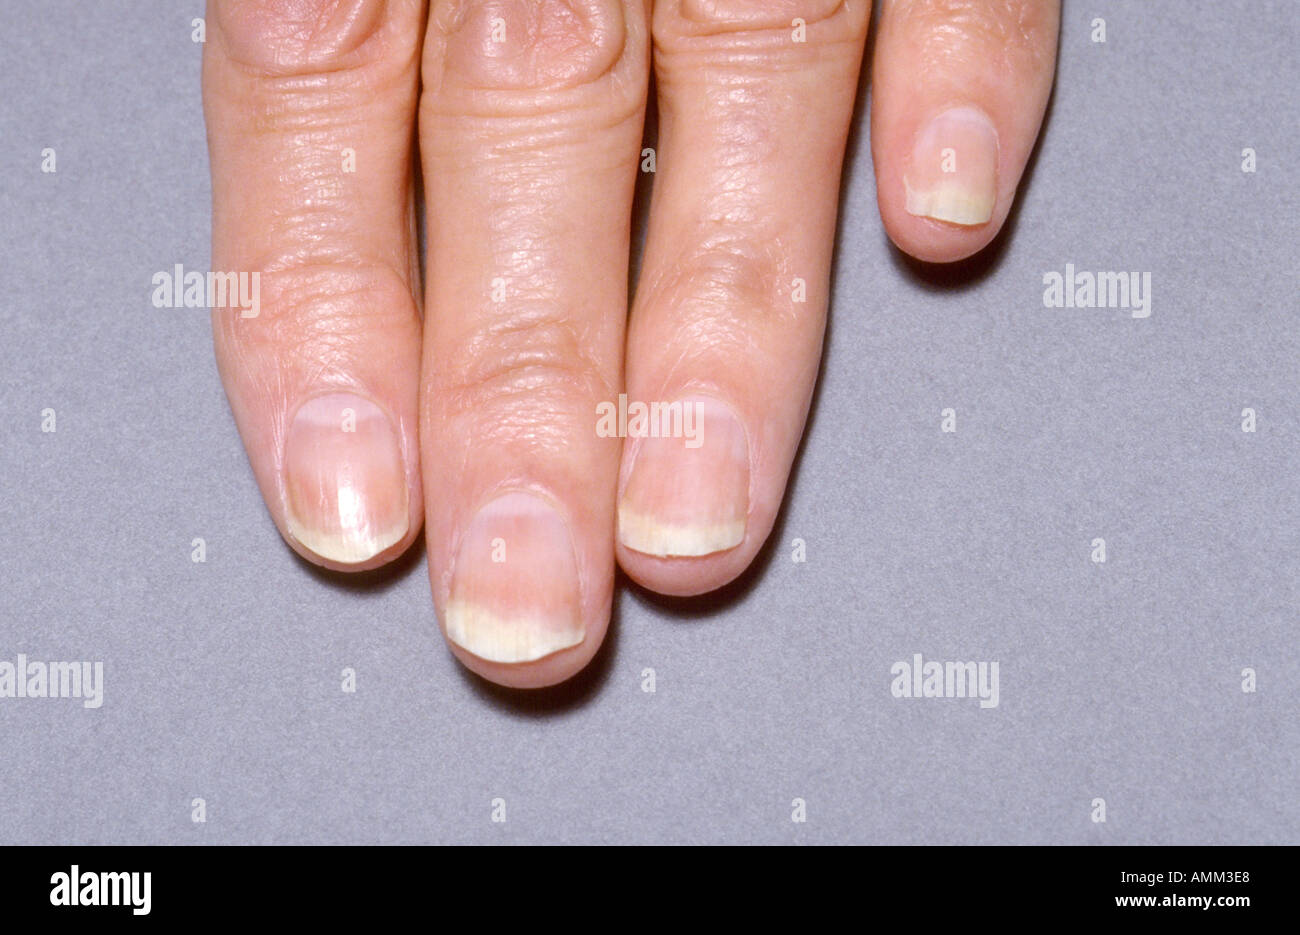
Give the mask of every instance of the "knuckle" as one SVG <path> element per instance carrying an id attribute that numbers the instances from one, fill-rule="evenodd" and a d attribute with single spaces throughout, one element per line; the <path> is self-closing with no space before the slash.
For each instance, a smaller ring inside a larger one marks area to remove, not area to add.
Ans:
<path id="1" fill-rule="evenodd" d="M 230 0 L 215 6 L 220 37 L 230 59 L 257 74 L 278 77 L 298 76 L 348 70 L 386 57 L 399 45 L 402 34 L 413 30 L 408 17 L 394 16 L 394 7 L 410 8 L 408 0 Z"/>
<path id="2" fill-rule="evenodd" d="M 742 236 L 722 231 L 703 239 L 665 266 L 634 313 L 672 321 L 670 344 L 656 351 L 665 381 L 672 384 L 688 381 L 708 383 L 745 373 L 750 381 L 747 390 L 757 398 L 769 398 L 786 391 L 789 385 L 779 378 L 792 372 L 791 361 L 810 361 L 813 371 L 806 377 L 811 385 L 818 357 L 826 306 L 811 298 L 803 305 L 792 301 L 791 287 L 796 274 L 789 259 L 792 253 L 778 236 Z"/>
<path id="3" fill-rule="evenodd" d="M 377 340 L 390 341 L 393 335 L 409 332 L 413 342 L 420 323 L 411 290 L 399 273 L 387 267 L 289 262 L 273 264 L 261 273 L 261 312 L 256 318 L 242 319 L 238 316 L 222 316 L 231 338 L 249 360 L 275 360 L 277 373 L 310 374 L 313 379 L 334 374 L 350 374 Z"/>
<path id="4" fill-rule="evenodd" d="M 626 38 L 621 7 L 617 0 L 532 0 L 528 3 L 521 0 L 438 0 L 431 18 L 433 32 L 444 45 L 443 67 L 448 78 L 473 87 L 513 89 L 563 87 L 590 81 L 609 71 L 621 56 Z"/>
<path id="5" fill-rule="evenodd" d="M 574 431 L 591 431 L 591 401 L 611 398 L 614 375 L 603 373 L 584 335 L 573 321 L 556 314 L 553 308 L 514 309 L 507 317 L 476 325 L 442 350 L 435 368 L 432 402 L 452 420 L 464 420 L 478 428 L 521 443 L 555 441 L 573 437 Z"/>
<path id="6" fill-rule="evenodd" d="M 902 0 L 889 10 L 889 16 L 902 26 L 906 33 L 917 37 L 922 62 L 945 66 L 952 63 L 962 66 L 986 63 L 991 55 L 1017 57 L 1027 53 L 1034 57 L 1044 56 L 1054 47 L 1058 6 L 1054 0 L 933 0 Z"/>
<path id="7" fill-rule="evenodd" d="M 865 37 L 870 15 L 870 0 L 706 0 L 661 0 L 655 7 L 653 32 L 656 49 L 659 53 L 723 50 L 734 53 L 748 48 L 769 53 L 783 50 L 794 57 L 803 57 L 832 44 L 861 42 Z"/>
<path id="8" fill-rule="evenodd" d="M 783 288 L 790 278 L 786 253 L 776 237 L 769 240 L 729 233 L 703 237 L 664 269 L 660 279 L 652 285 L 649 300 L 671 309 L 675 320 L 681 323 L 679 337 L 684 344 L 697 344 L 706 347 L 723 342 L 744 342 L 744 335 L 752 332 L 756 323 L 793 316 L 793 306 L 781 300 Z"/>
<path id="9" fill-rule="evenodd" d="M 648 74 L 644 32 L 635 10 L 640 4 L 627 4 L 632 15 L 625 15 L 623 0 L 435 0 L 423 54 L 424 109 L 454 114 L 481 115 L 535 115 L 564 109 L 581 110 L 591 106 L 629 112 L 641 106 Z"/>

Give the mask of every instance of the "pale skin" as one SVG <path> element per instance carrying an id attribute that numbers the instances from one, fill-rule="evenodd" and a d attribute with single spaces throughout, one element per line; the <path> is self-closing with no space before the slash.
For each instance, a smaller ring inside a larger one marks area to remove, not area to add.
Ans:
<path id="1" fill-rule="evenodd" d="M 609 623 L 616 562 L 635 581 L 661 594 L 696 595 L 729 583 L 749 565 L 772 530 L 804 426 L 821 356 L 842 165 L 870 18 L 866 0 L 209 0 L 202 80 L 214 189 L 213 270 L 262 272 L 259 315 L 213 309 L 217 364 L 259 487 L 284 540 L 308 561 L 342 572 L 370 570 L 392 561 L 425 535 L 434 608 L 451 652 L 472 671 L 501 685 L 537 689 L 577 674 L 599 649 Z M 1051 94 L 1060 14 L 1058 0 L 885 0 L 874 40 L 870 131 L 880 217 L 892 242 L 921 261 L 952 262 L 975 254 L 995 237 L 1009 213 Z M 678 438 L 611 437 L 597 430 L 598 406 L 628 400 L 692 405 L 703 430 L 695 449 Z M 660 113 L 654 185 L 642 270 L 628 315 L 627 275 L 633 188 L 641 166 L 644 111 L 652 68 Z M 428 243 L 422 283 L 413 191 L 422 172 Z"/>

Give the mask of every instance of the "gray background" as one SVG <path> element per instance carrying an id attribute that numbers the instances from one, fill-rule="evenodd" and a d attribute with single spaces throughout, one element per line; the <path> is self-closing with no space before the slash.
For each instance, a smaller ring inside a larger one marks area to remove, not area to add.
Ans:
<path id="1" fill-rule="evenodd" d="M 1047 128 L 1008 233 L 980 260 L 940 274 L 904 261 L 882 234 L 862 114 L 848 163 L 828 346 L 813 420 L 772 545 L 741 583 L 704 600 L 666 601 L 622 583 L 607 649 L 581 678 L 553 692 L 517 697 L 462 671 L 438 638 L 421 551 L 362 585 L 316 572 L 283 545 L 262 505 L 217 379 L 206 311 L 154 309 L 149 299 L 154 271 L 208 268 L 210 203 L 192 2 L 5 2 L 0 13 L 0 238 L 3 244 L 0 359 L 0 659 L 105 660 L 105 705 L 93 711 L 72 700 L 0 699 L 0 841 L 25 843 L 272 842 L 528 842 L 1295 843 L 1300 837 L 1297 624 L 1300 531 L 1297 304 L 1297 7 L 1293 2 L 1069 2 L 1064 13 L 1058 82 Z M 917 651 L 932 659 L 1000 661 L 1001 705 L 891 697 L 889 667 Z M 1151 271 L 1154 314 L 1042 307 L 1042 274 L 1070 262 L 1081 269 Z M 1107 18 L 1108 43 L 1088 41 L 1092 16 Z M 44 146 L 57 149 L 57 175 L 38 171 Z M 958 410 L 958 433 L 938 431 L 943 407 Z M 340 670 L 357 668 L 357 694 L 340 691 Z M 207 824 L 190 822 L 191 798 L 207 800 Z M 1258 433 L 1240 431 L 1243 407 L 1258 410 Z M 207 563 L 190 562 L 194 536 L 208 540 Z M 492 798 L 507 800 L 507 823 L 489 821 Z M 1107 539 L 1108 563 L 1089 560 L 1095 536 Z M 1246 146 L 1258 151 L 1258 173 L 1239 171 Z M 1106 798 L 1108 822 L 1090 821 L 1092 798 Z M 1258 670 L 1258 693 L 1241 692 L 1245 666 Z M 43 408 L 57 410 L 57 433 L 39 431 Z M 792 798 L 807 800 L 808 822 L 791 822 Z M 640 690 L 644 667 L 656 669 L 657 693 Z M 807 541 L 807 563 L 790 561 L 794 538 Z"/>

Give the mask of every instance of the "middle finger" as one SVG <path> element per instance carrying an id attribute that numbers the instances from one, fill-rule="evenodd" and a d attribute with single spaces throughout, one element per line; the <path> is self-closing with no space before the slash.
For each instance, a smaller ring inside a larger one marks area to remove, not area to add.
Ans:
<path id="1" fill-rule="evenodd" d="M 579 671 L 596 652 L 607 628 L 612 595 L 614 495 L 621 440 L 596 434 L 597 405 L 616 399 L 621 385 L 631 207 L 648 80 L 648 20 L 642 0 L 441 0 L 431 8 L 425 45 L 419 129 L 426 193 L 428 251 L 421 432 L 429 570 L 436 606 L 453 653 L 470 668 L 495 682 L 524 688 L 553 684 Z"/>

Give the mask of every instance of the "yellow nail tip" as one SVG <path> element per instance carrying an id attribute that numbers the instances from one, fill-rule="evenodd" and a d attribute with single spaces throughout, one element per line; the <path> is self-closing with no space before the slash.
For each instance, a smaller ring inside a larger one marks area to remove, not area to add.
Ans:
<path id="1" fill-rule="evenodd" d="M 326 560 L 341 564 L 356 564 L 369 560 L 400 542 L 409 530 L 409 519 L 404 515 L 400 524 L 379 532 L 354 530 L 330 533 L 320 532 L 299 521 L 290 510 L 286 518 L 288 530 L 295 540 L 312 553 Z"/>
<path id="2" fill-rule="evenodd" d="M 532 662 L 579 644 L 585 639 L 585 629 L 580 620 L 549 619 L 537 617 L 502 616 L 472 603 L 453 600 L 448 603 L 444 616 L 447 636 L 454 643 L 470 653 L 486 661 L 509 664 Z"/>
<path id="3" fill-rule="evenodd" d="M 947 185 L 926 191 L 915 190 L 904 180 L 906 194 L 905 209 L 909 214 L 964 226 L 977 226 L 991 221 L 995 200 L 986 194 L 957 185 Z"/>
<path id="4" fill-rule="evenodd" d="M 713 554 L 734 548 L 744 540 L 746 524 L 743 518 L 727 522 L 681 525 L 668 524 L 620 506 L 618 533 L 620 542 L 629 549 L 657 557 L 697 557 Z"/>

